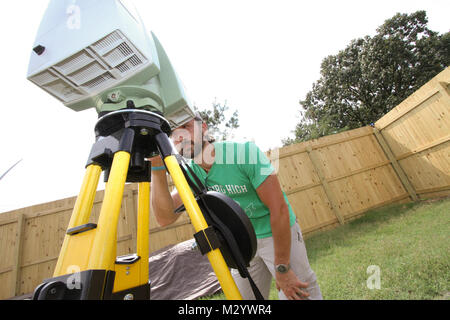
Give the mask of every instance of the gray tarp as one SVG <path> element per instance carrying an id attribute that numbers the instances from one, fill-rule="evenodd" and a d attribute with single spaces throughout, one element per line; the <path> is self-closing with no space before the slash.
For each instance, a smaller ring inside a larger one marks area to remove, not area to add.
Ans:
<path id="1" fill-rule="evenodd" d="M 175 245 L 169 246 L 150 254 L 149 261 L 149 276 L 151 283 L 151 300 L 191 300 L 217 293 L 221 288 L 216 276 L 206 256 L 202 256 L 198 250 L 191 248 L 196 241 L 193 239 Z"/>

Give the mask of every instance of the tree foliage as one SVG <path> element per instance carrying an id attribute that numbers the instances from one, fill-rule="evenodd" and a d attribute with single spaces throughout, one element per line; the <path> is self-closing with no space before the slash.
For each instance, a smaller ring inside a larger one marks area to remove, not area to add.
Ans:
<path id="1" fill-rule="evenodd" d="M 427 28 L 428 22 L 425 11 L 418 11 L 411 14 L 398 14 L 387 20 L 377 30 L 376 35 L 372 37 L 368 36 L 354 40 L 343 50 L 336 55 L 330 55 L 323 60 L 321 66 L 321 77 L 312 85 L 312 89 L 307 94 L 305 100 L 300 101 L 302 120 L 295 128 L 295 139 L 289 138 L 283 141 L 284 145 L 296 142 L 303 141 L 371 124 L 377 120 L 400 103 L 424 84 L 450 64 L 450 32 L 441 35 Z"/>
<path id="2" fill-rule="evenodd" d="M 194 106 L 195 111 L 198 111 L 208 126 L 208 132 L 211 137 L 218 141 L 223 141 L 228 139 L 232 133 L 232 130 L 239 128 L 239 115 L 237 109 L 231 115 L 228 115 L 229 108 L 227 105 L 227 100 L 223 103 L 219 103 L 215 100 L 212 104 L 212 108 L 200 110 Z"/>

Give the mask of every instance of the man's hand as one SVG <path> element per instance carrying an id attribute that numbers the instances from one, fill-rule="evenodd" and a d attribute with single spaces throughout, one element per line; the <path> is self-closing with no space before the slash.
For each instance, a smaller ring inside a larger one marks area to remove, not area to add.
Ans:
<path id="1" fill-rule="evenodd" d="M 278 291 L 280 288 L 289 300 L 302 300 L 308 297 L 310 295 L 305 291 L 300 289 L 308 287 L 308 283 L 302 282 L 300 281 L 292 270 L 290 270 L 287 272 L 282 274 L 276 271 L 276 286 Z"/>

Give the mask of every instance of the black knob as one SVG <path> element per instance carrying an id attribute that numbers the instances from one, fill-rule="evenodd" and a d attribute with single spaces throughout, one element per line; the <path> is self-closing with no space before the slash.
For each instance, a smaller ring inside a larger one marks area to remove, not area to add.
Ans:
<path id="1" fill-rule="evenodd" d="M 34 48 L 33 49 L 33 50 L 36 54 L 41 55 L 43 54 L 46 48 L 44 47 L 45 46 L 39 45 Z"/>
<path id="2" fill-rule="evenodd" d="M 135 105 L 133 101 L 132 100 L 128 100 L 126 104 L 127 105 L 127 109 L 135 109 Z"/>

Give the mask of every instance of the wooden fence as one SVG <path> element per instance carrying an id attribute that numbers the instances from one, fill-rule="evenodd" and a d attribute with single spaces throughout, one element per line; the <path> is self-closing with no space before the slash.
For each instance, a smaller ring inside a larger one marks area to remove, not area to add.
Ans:
<path id="1" fill-rule="evenodd" d="M 370 209 L 397 201 L 408 200 L 409 195 L 396 175 L 391 163 L 378 143 L 370 126 L 286 147 L 279 150 L 278 159 L 279 177 L 282 188 L 285 192 L 298 218 L 303 234 L 307 237 L 309 233 L 329 228 L 355 218 Z"/>
<path id="2" fill-rule="evenodd" d="M 385 145 L 386 152 L 394 164 L 402 169 L 408 183 L 407 187 L 420 198 L 425 198 L 448 195 L 450 186 L 450 67 L 447 68 L 375 123 L 376 132 L 381 144 Z"/>
<path id="3" fill-rule="evenodd" d="M 447 68 L 398 106 L 375 123 L 375 127 L 365 127 L 267 152 L 278 172 L 280 182 L 296 214 L 305 237 L 315 232 L 342 224 L 363 214 L 370 209 L 396 202 L 402 202 L 450 194 L 450 147 L 449 143 L 450 125 L 450 68 Z M 52 275 L 76 198 L 74 197 L 0 214 L 0 300 L 32 292 L 43 279 Z M 118 255 L 136 252 L 136 229 L 137 185 L 127 185 L 124 193 L 118 230 Z M 194 231 L 187 215 L 183 215 L 175 224 L 160 229 L 151 213 L 150 222 L 150 251 L 153 252 L 166 246 L 191 239 Z M 99 214 L 104 191 L 98 191 L 95 201 L 91 221 L 95 222 Z"/>

